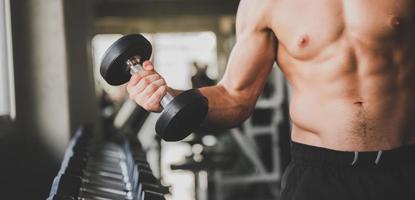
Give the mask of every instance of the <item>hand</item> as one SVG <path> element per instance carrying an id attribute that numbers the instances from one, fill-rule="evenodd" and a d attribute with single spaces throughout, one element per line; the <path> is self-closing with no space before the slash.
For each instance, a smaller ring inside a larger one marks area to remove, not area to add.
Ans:
<path id="1" fill-rule="evenodd" d="M 132 76 L 127 86 L 127 91 L 129 94 L 129 98 L 135 101 L 135 102 L 146 110 L 152 112 L 161 112 L 163 108 L 161 107 L 160 102 L 163 97 L 166 93 L 168 88 L 165 81 L 158 73 L 154 71 L 154 65 L 149 61 L 144 61 L 143 66 L 144 70 L 137 73 Z"/>

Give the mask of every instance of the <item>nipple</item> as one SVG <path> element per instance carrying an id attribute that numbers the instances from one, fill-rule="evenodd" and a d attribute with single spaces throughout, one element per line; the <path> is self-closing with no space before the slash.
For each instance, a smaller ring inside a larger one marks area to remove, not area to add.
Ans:
<path id="1" fill-rule="evenodd" d="M 303 35 L 305 36 L 301 36 L 298 42 L 298 46 L 302 48 L 306 47 L 308 45 L 309 41 L 309 36 L 307 35 Z"/>
<path id="2" fill-rule="evenodd" d="M 391 18 L 390 21 L 390 25 L 394 28 L 399 28 L 401 26 L 402 22 L 400 18 L 395 16 Z"/>

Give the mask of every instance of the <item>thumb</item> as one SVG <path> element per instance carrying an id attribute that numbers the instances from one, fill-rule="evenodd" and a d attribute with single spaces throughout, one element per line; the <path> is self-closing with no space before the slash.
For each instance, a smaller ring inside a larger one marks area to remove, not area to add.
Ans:
<path id="1" fill-rule="evenodd" d="M 143 64 L 143 68 L 147 71 L 155 70 L 154 69 L 154 67 L 151 61 L 145 61 Z"/>

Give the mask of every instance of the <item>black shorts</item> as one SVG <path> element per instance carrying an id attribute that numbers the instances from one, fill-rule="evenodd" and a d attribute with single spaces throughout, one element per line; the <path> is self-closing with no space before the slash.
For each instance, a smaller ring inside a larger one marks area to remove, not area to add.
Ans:
<path id="1" fill-rule="evenodd" d="M 393 150 L 373 152 L 344 152 L 331 150 L 297 143 L 292 143 L 292 160 L 285 172 L 282 179 L 282 200 L 415 200 L 415 145 L 409 145 Z"/>

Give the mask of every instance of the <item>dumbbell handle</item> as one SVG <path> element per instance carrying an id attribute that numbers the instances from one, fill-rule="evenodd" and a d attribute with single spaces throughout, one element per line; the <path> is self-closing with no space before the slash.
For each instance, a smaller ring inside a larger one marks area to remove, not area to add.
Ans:
<path id="1" fill-rule="evenodd" d="M 127 65 L 130 69 L 131 76 L 132 75 L 138 73 L 145 70 L 141 64 L 140 59 L 138 56 L 134 56 L 127 61 Z M 172 101 L 174 97 L 168 92 L 167 92 L 165 96 L 162 98 L 160 103 L 163 108 L 164 108 Z"/>

